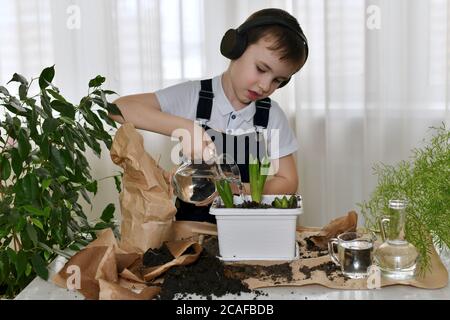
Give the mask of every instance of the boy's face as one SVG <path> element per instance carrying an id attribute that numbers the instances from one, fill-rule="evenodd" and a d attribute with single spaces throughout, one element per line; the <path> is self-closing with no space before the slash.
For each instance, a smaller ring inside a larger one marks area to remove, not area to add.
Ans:
<path id="1" fill-rule="evenodd" d="M 262 99 L 271 95 L 279 86 L 281 82 L 285 81 L 295 73 L 298 69 L 297 65 L 286 60 L 280 60 L 280 56 L 278 52 L 268 48 L 273 44 L 274 40 L 269 36 L 260 39 L 258 42 L 248 46 L 246 50 L 241 57 L 231 62 L 229 70 L 231 82 L 234 98 L 238 100 L 241 104 L 246 105 L 253 101 Z"/>

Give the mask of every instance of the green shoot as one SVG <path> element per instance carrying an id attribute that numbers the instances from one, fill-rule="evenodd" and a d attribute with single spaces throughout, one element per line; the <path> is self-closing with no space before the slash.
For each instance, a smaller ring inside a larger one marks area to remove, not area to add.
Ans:
<path id="1" fill-rule="evenodd" d="M 291 196 L 289 199 L 285 196 L 281 197 L 283 198 L 275 197 L 276 198 L 272 201 L 272 205 L 274 208 L 285 209 L 293 209 L 298 207 L 298 203 L 297 196 L 295 195 L 291 195 Z"/>
<path id="2" fill-rule="evenodd" d="M 261 165 L 258 161 L 258 159 L 254 159 L 250 154 L 249 171 L 250 185 L 252 201 L 259 203 L 261 203 L 264 186 L 266 181 L 270 165 L 269 159 L 265 157 L 261 162 Z"/>
<path id="3" fill-rule="evenodd" d="M 220 196 L 223 201 L 226 208 L 233 208 L 233 194 L 230 185 L 229 181 L 223 179 L 216 182 L 216 188 Z"/>

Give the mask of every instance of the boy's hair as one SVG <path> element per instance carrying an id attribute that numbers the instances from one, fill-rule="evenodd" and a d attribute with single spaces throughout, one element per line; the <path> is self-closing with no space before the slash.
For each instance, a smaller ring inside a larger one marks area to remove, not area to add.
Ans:
<path id="1" fill-rule="evenodd" d="M 257 42 L 264 37 L 271 37 L 274 39 L 274 43 L 268 49 L 276 51 L 280 54 L 280 59 L 289 61 L 299 66 L 299 70 L 303 66 L 306 61 L 308 54 L 308 49 L 305 36 L 296 18 L 284 10 L 273 8 L 269 8 L 258 11 L 249 16 L 245 23 L 246 24 L 250 23 L 254 20 L 266 17 L 274 18 L 275 19 L 285 21 L 289 28 L 275 22 L 272 24 L 267 24 L 250 28 L 246 31 L 247 35 L 247 46 L 248 46 Z M 301 34 L 302 38 L 298 35 Z M 299 30 L 296 32 L 293 30 Z"/>

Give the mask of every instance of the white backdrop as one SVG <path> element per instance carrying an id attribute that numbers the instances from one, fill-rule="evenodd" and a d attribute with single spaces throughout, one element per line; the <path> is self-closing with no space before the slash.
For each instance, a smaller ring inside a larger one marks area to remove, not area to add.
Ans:
<path id="1" fill-rule="evenodd" d="M 267 7 L 281 7 L 297 17 L 309 40 L 310 56 L 306 65 L 287 87 L 280 90 L 273 96 L 287 113 L 300 143 L 300 149 L 296 155 L 300 178 L 299 192 L 303 195 L 305 213 L 300 220 L 301 224 L 320 226 L 352 209 L 357 209 L 356 203 L 368 198 L 376 183 L 371 166 L 380 161 L 390 164 L 409 157 L 411 148 L 420 146 L 430 127 L 443 123 L 450 124 L 449 99 L 449 2 L 444 0 L 280 0 L 276 1 L 250 0 L 70 0 L 0 0 L 0 83 L 4 85 L 15 71 L 29 77 L 38 75 L 43 67 L 56 64 L 55 83 L 69 99 L 76 101 L 87 92 L 87 81 L 99 74 L 107 78 L 106 87 L 123 95 L 150 91 L 189 79 L 209 78 L 224 71 L 228 62 L 219 53 L 220 38 L 228 28 L 236 27 L 252 12 Z M 170 138 L 144 132 L 147 150 L 166 167 L 170 167 Z M 107 203 L 114 202 L 120 208 L 112 180 L 102 180 L 91 216 L 96 218 Z M 118 170 L 106 153 L 101 160 L 89 154 L 94 178 L 104 178 Z"/>

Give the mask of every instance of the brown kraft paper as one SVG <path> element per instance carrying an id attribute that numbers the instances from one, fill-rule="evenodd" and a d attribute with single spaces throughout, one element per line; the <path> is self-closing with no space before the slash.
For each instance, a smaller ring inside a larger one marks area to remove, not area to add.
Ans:
<path id="1" fill-rule="evenodd" d="M 75 288 L 88 299 L 153 299 L 159 292 L 159 288 L 148 286 L 148 281 L 155 278 L 174 266 L 191 264 L 197 260 L 202 250 L 201 246 L 195 241 L 178 240 L 166 242 L 167 247 L 175 258 L 164 265 L 155 267 L 148 270 L 142 269 L 142 255 L 134 252 L 126 253 L 118 246 L 111 229 L 106 229 L 101 232 L 96 240 L 73 256 L 57 274 L 52 279 L 55 284 L 64 288 Z M 74 287 L 71 278 L 73 278 L 73 266 L 79 270 L 80 282 L 79 288 Z M 191 246 L 194 254 L 184 254 Z"/>
<path id="2" fill-rule="evenodd" d="M 130 123 L 125 123 L 120 127 L 115 136 L 111 149 L 111 158 L 114 163 L 122 167 L 124 171 L 123 178 L 123 188 L 120 194 L 120 203 L 122 219 L 121 226 L 121 247 L 129 252 L 143 253 L 150 248 L 159 248 L 164 240 L 170 237 L 171 226 L 176 210 L 172 196 L 172 188 L 169 182 L 170 174 L 159 167 L 155 160 L 145 151 L 142 137 Z"/>
<path id="3" fill-rule="evenodd" d="M 351 279 L 338 276 L 340 271 L 333 273 L 329 277 L 322 270 L 313 271 L 309 277 L 300 271 L 304 266 L 311 268 L 332 261 L 327 253 L 326 255 L 295 260 L 296 261 L 288 262 L 293 274 L 291 282 L 284 279 L 279 279 L 268 276 L 269 277 L 241 279 L 252 289 L 280 286 L 300 286 L 316 284 L 335 289 L 352 289 L 354 290 L 374 288 L 376 284 L 372 282 L 369 278 L 363 279 Z M 425 272 L 424 276 L 409 280 L 391 280 L 381 277 L 379 284 L 381 288 L 386 286 L 397 285 L 409 285 L 415 287 L 427 289 L 439 289 L 447 286 L 448 282 L 448 272 L 441 260 L 434 247 L 430 247 L 431 257 L 431 269 Z M 297 240 L 301 242 L 305 239 L 318 234 L 321 230 L 320 228 L 308 227 L 299 227 L 297 230 Z M 238 265 L 269 266 L 287 262 L 285 261 L 247 261 L 249 262 L 229 263 L 227 265 Z M 378 240 L 376 246 L 380 244 Z"/>

